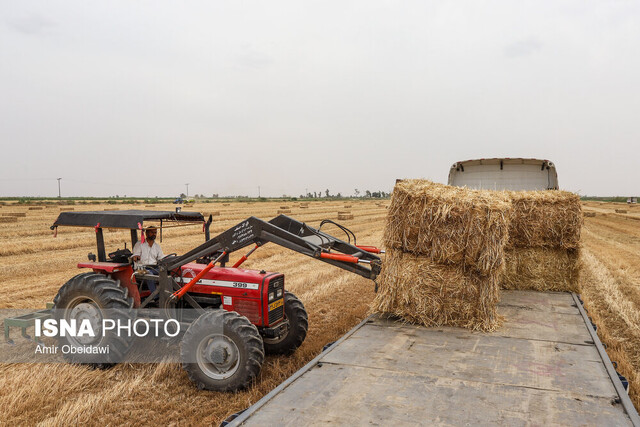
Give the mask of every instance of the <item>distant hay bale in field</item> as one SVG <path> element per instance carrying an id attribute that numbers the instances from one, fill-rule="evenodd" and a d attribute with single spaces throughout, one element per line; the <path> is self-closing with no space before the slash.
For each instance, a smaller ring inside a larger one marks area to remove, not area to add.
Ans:
<path id="1" fill-rule="evenodd" d="M 155 207 L 155 205 L 153 204 L 149 204 L 145 205 L 145 207 Z"/>
<path id="2" fill-rule="evenodd" d="M 627 210 L 621 209 L 615 209 L 615 211 L 616 213 L 625 214 L 627 213 Z"/>
<path id="3" fill-rule="evenodd" d="M 26 217 L 26 212 L 5 212 L 7 213 L 2 213 L 2 216 L 7 217 Z"/>
<path id="4" fill-rule="evenodd" d="M 350 205 L 346 205 L 345 203 L 344 208 L 350 208 L 353 206 L 349 204 Z"/>
<path id="5" fill-rule="evenodd" d="M 354 219 L 354 215 L 350 212 L 344 211 L 340 212 L 338 212 L 338 220 L 349 220 Z"/>
<path id="6" fill-rule="evenodd" d="M 33 207 L 29 207 L 28 210 L 41 210 L 45 209 L 41 206 L 31 206 Z"/>
<path id="7" fill-rule="evenodd" d="M 383 238 L 385 246 L 428 257 L 434 262 L 441 264 L 460 264 L 474 269 L 482 274 L 487 274 L 501 267 L 504 261 L 504 247 L 507 241 L 511 209 L 511 203 L 505 193 L 453 187 L 422 180 L 402 180 L 395 185 Z"/>
<path id="8" fill-rule="evenodd" d="M 191 208 L 195 206 L 192 204 L 184 204 L 183 206 L 186 208 Z"/>
<path id="9" fill-rule="evenodd" d="M 221 205 L 226 206 L 230 206 L 230 203 L 224 203 Z"/>
<path id="10" fill-rule="evenodd" d="M 212 213 L 211 211 L 209 215 L 214 216 L 220 216 L 220 212 L 218 211 L 213 211 Z"/>
<path id="11" fill-rule="evenodd" d="M 289 206 L 280 206 L 280 209 L 289 209 Z"/>
<path id="12" fill-rule="evenodd" d="M 279 215 L 282 214 L 291 213 L 291 210 L 289 209 L 281 209 L 277 211 L 278 216 Z"/>
<path id="13" fill-rule="evenodd" d="M 596 212 L 584 212 L 584 217 L 596 217 Z"/>
<path id="14" fill-rule="evenodd" d="M 4 216 L 0 217 L 0 223 L 11 223 L 16 222 L 18 221 L 18 217 L 12 216 Z"/>
<path id="15" fill-rule="evenodd" d="M 60 211 L 74 211 L 74 208 L 72 207 L 60 207 Z"/>
<path id="16" fill-rule="evenodd" d="M 372 304 L 372 311 L 386 313 L 401 317 L 406 321 L 427 326 L 455 326 L 484 331 L 493 331 L 499 327 L 501 319 L 497 312 L 497 304 L 499 300 L 498 271 L 484 277 L 458 266 L 440 265 L 423 256 L 417 256 L 394 249 L 389 249 L 386 255 L 379 281 L 379 289 Z"/>
<path id="17" fill-rule="evenodd" d="M 509 231 L 509 247 L 546 247 L 555 248 L 574 249 L 579 248 L 582 223 L 582 209 L 579 196 L 573 193 L 563 191 L 548 190 L 544 191 L 512 191 L 508 193 L 512 201 L 513 209 Z"/>
<path id="18" fill-rule="evenodd" d="M 104 211 L 117 211 L 121 209 L 118 208 L 111 208 L 107 209 L 104 209 Z"/>
<path id="19" fill-rule="evenodd" d="M 500 284 L 503 289 L 546 291 L 580 292 L 580 285 L 579 281 L 581 268 L 580 249 L 544 248 L 512 248 L 505 251 L 505 269 L 500 279 Z"/>

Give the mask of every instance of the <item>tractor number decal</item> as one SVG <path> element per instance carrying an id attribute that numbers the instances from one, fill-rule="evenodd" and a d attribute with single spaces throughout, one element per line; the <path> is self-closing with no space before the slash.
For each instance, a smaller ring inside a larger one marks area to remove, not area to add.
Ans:
<path id="1" fill-rule="evenodd" d="M 269 305 L 269 311 L 271 311 L 283 305 L 283 299 L 278 300 L 270 304 Z"/>
<path id="2" fill-rule="evenodd" d="M 235 288 L 255 290 L 259 290 L 259 284 L 255 283 L 251 283 L 231 281 L 227 281 L 206 279 L 200 279 L 197 284 L 198 285 Z M 192 278 L 183 278 L 185 283 L 185 284 L 190 282 Z"/>

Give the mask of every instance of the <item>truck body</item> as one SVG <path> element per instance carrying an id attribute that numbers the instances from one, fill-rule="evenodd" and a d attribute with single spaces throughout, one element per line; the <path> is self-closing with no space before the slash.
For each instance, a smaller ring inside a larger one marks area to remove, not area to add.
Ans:
<path id="1" fill-rule="evenodd" d="M 473 189 L 498 190 L 559 190 L 557 173 L 555 165 L 550 160 L 519 158 L 492 158 L 485 159 L 468 160 L 454 163 L 449 170 L 448 185 Z"/>
<path id="2" fill-rule="evenodd" d="M 481 333 L 453 327 L 423 327 L 376 315 L 370 316 L 282 384 L 232 420 L 229 426 L 294 425 L 550 425 L 640 425 L 640 419 L 627 393 L 628 381 L 617 373 L 576 294 L 526 291 L 503 291 L 499 311 L 506 319 L 504 325 L 494 333 Z"/>

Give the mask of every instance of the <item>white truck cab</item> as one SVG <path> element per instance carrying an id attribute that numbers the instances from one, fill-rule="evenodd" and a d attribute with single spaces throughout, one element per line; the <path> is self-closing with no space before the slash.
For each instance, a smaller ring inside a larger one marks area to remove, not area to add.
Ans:
<path id="1" fill-rule="evenodd" d="M 558 180 L 555 166 L 550 160 L 518 158 L 492 158 L 488 159 L 467 160 L 454 163 L 450 170 L 448 180 L 449 185 L 474 189 L 499 190 L 558 190 Z"/>

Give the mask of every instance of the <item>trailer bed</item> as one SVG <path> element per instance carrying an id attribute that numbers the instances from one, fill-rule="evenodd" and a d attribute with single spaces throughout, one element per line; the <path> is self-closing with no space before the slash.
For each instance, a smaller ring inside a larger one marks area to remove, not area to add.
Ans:
<path id="1" fill-rule="evenodd" d="M 235 419 L 232 425 L 303 425 L 333 423 L 343 425 L 364 425 L 448 424 L 455 425 L 499 424 L 518 425 L 536 424 L 591 425 L 640 425 L 639 418 L 620 382 L 578 299 L 574 294 L 515 291 L 503 291 L 499 311 L 506 319 L 504 325 L 494 333 L 480 333 L 451 327 L 427 328 L 410 325 L 378 316 L 371 316 L 281 385 Z"/>

